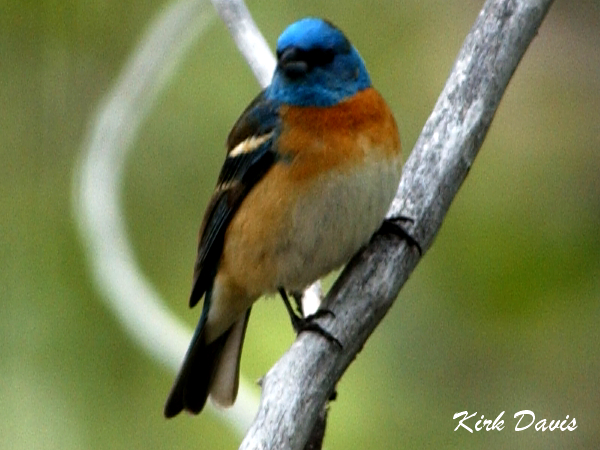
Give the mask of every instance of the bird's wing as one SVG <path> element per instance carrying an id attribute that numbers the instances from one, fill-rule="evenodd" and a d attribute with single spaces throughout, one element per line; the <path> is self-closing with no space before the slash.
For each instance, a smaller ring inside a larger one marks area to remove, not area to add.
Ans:
<path id="1" fill-rule="evenodd" d="M 277 153 L 273 146 L 279 130 L 279 109 L 277 104 L 266 99 L 263 91 L 254 99 L 241 115 L 233 127 L 227 139 L 227 157 L 221 170 L 215 191 L 208 205 L 199 234 L 198 252 L 194 270 L 193 288 L 190 297 L 190 307 L 194 306 L 211 286 L 217 270 L 223 247 L 225 233 L 230 222 L 244 198 L 253 187 L 268 171 L 277 159 Z"/>

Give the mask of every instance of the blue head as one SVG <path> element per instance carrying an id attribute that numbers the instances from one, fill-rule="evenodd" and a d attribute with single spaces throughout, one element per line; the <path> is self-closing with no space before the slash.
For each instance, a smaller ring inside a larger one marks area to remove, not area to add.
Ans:
<path id="1" fill-rule="evenodd" d="M 271 84 L 266 91 L 267 98 L 288 104 L 299 106 L 317 106 L 321 107 L 332 106 L 364 89 L 368 88 L 371 84 L 369 76 L 363 61 L 359 54 L 342 32 L 330 23 L 319 18 L 305 18 L 290 25 L 280 36 L 277 43 L 277 66 Z"/>

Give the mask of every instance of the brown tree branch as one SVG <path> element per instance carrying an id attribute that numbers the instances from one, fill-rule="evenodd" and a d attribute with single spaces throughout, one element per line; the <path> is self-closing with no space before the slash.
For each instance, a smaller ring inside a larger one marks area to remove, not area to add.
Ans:
<path id="1" fill-rule="evenodd" d="M 415 219 L 410 231 L 425 251 L 431 246 L 452 201 L 465 178 L 481 146 L 508 83 L 525 51 L 535 35 L 553 0 L 487 0 L 463 45 L 449 78 L 406 164 L 397 195 L 390 212 L 392 216 L 402 214 Z M 320 323 L 344 344 L 342 351 L 319 336 L 311 333 L 302 333 L 289 350 L 267 374 L 263 380 L 260 409 L 240 448 L 245 449 L 302 449 L 320 413 L 338 381 L 390 307 L 421 257 L 416 250 L 395 236 L 378 236 L 349 263 L 325 299 L 325 305 L 335 313 L 335 319 L 325 318 Z"/>

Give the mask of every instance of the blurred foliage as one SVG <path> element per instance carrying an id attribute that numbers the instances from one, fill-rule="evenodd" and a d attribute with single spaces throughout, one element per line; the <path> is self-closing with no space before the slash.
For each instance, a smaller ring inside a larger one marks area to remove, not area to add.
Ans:
<path id="1" fill-rule="evenodd" d="M 338 400 L 332 405 L 326 440 L 326 448 L 460 448 L 597 449 L 600 445 L 600 330 L 600 51 L 600 3 L 594 0 L 575 2 L 557 1 L 512 80 L 480 154 L 435 243 L 401 293 L 397 303 L 338 386 Z M 162 405 L 174 376 L 134 347 L 94 292 L 75 230 L 70 205 L 72 171 L 88 124 L 101 97 L 109 89 L 146 26 L 166 4 L 158 1 L 85 1 L 30 0 L 0 3 L 0 183 L 1 207 L 0 422 L 0 447 L 6 449 L 235 448 L 240 439 L 209 412 L 197 418 L 162 419 Z M 194 47 L 142 129 L 128 166 L 124 195 L 129 229 L 142 266 L 173 308 L 193 326 L 199 312 L 186 309 L 197 229 L 224 155 L 223 143 L 230 126 L 259 88 L 222 25 L 217 19 Z M 285 25 L 307 14 L 328 17 L 345 30 L 367 62 L 372 78 L 393 108 L 402 133 L 405 151 L 408 155 L 444 83 L 454 59 L 483 2 L 475 0 L 350 2 L 285 1 L 250 2 L 249 6 L 271 45 Z M 242 363 L 244 375 L 257 380 L 287 348 L 294 337 L 278 300 L 258 302 L 248 330 Z M 531 409 L 538 419 L 578 418 L 575 432 L 514 432 L 514 412 Z M 453 413 L 466 410 L 494 419 L 503 410 L 507 426 L 503 432 L 454 432 Z"/>

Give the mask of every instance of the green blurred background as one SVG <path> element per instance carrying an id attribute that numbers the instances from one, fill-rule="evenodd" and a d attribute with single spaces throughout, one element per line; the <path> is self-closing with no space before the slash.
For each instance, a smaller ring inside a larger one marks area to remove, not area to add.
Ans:
<path id="1" fill-rule="evenodd" d="M 600 157 L 600 3 L 596 0 L 573 2 L 557 0 L 511 82 L 482 149 L 435 242 L 406 285 L 397 302 L 338 386 L 338 400 L 332 405 L 326 440 L 326 448 L 600 449 Z M 137 349 L 102 302 L 91 281 L 71 210 L 72 177 L 88 124 L 151 20 L 168 4 L 163 1 L 71 0 L 31 0 L 0 3 L 0 205 L 2 237 L 0 247 L 0 449 L 48 449 L 237 448 L 240 438 L 212 413 L 164 421 L 161 407 L 175 375 Z M 142 267 L 175 311 L 193 327 L 199 311 L 186 309 L 198 226 L 223 158 L 223 142 L 232 123 L 259 88 L 221 23 L 216 17 L 200 40 L 196 42 L 141 129 L 125 173 L 124 198 L 128 229 Z M 328 17 L 345 30 L 366 61 L 374 83 L 391 105 L 400 127 L 406 153 L 410 151 L 441 90 L 456 55 L 483 2 L 467 0 L 381 2 L 251 1 L 248 5 L 271 46 L 286 25 L 307 14 Z M 258 379 L 288 348 L 294 337 L 280 301 L 261 301 L 253 309 L 241 369 L 250 380 Z M 524 409 L 534 410 L 537 420 L 576 417 L 578 428 L 573 432 L 515 432 L 513 414 Z M 454 413 L 467 410 L 493 419 L 503 410 L 506 427 L 502 432 L 454 432 Z"/>

